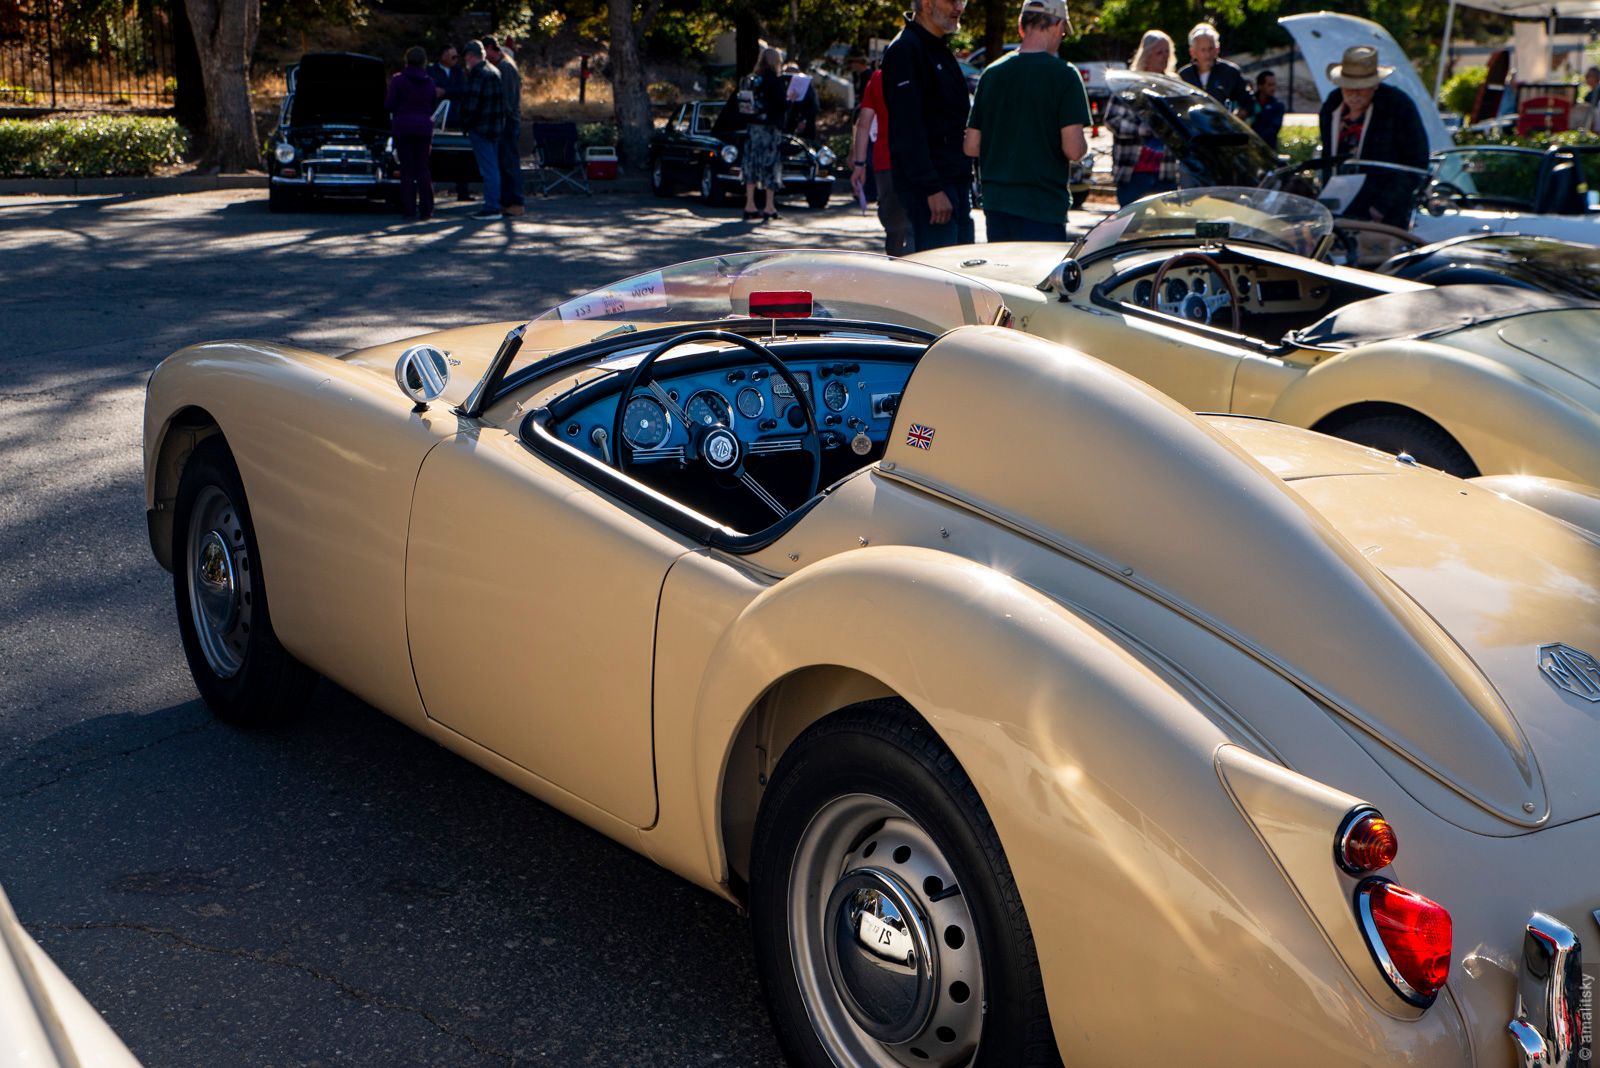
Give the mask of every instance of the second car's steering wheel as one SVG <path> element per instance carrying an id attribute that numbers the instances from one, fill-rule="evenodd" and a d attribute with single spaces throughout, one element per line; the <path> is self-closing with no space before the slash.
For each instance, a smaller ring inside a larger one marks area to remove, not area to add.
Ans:
<path id="1" fill-rule="evenodd" d="M 730 427 L 719 423 L 695 425 L 675 399 L 650 375 L 654 364 L 665 352 L 687 343 L 713 341 L 741 347 L 767 366 L 786 383 L 805 421 L 798 448 L 811 458 L 810 482 L 802 501 L 811 499 L 819 489 L 822 466 L 820 436 L 807 393 L 781 359 L 753 341 L 728 331 L 700 330 L 675 336 L 654 347 L 632 370 L 619 393 L 613 428 L 615 467 L 625 473 L 630 466 L 648 462 L 635 457 L 635 451 L 624 433 L 625 411 L 635 394 L 644 389 L 687 430 L 689 441 L 681 456 L 685 462 L 699 465 L 709 473 L 730 475 L 783 519 L 791 510 L 750 475 L 745 466 L 749 448 Z M 680 458 L 673 450 L 669 455 L 655 456 L 652 460 Z"/>
<path id="2" fill-rule="evenodd" d="M 1240 333 L 1242 324 L 1239 297 L 1233 280 L 1211 256 L 1197 252 L 1182 252 L 1167 259 L 1155 273 L 1149 298 L 1149 307 L 1153 310 L 1177 315 L 1190 321 L 1210 324 L 1218 308 L 1226 301 L 1231 311 L 1231 328 L 1233 333 Z M 1190 292 L 1180 301 L 1166 303 L 1162 299 L 1163 284 L 1171 269 L 1189 263 L 1197 263 L 1206 268 L 1221 284 L 1221 292 L 1214 291 L 1209 294 Z"/>

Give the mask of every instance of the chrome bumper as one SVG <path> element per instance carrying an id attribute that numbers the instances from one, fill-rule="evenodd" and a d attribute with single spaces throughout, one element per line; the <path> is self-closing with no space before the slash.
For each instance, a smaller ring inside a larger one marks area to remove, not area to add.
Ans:
<path id="1" fill-rule="evenodd" d="M 1581 968 L 1581 943 L 1572 931 L 1554 918 L 1535 912 L 1526 925 L 1516 1011 L 1507 1028 L 1515 1044 L 1521 1068 L 1578 1068 L 1592 1063 L 1592 999 Z"/>

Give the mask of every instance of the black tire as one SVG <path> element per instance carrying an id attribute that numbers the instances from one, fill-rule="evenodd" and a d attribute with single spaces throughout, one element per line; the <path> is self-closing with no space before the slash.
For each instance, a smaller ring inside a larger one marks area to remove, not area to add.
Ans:
<path id="1" fill-rule="evenodd" d="M 667 197 L 672 195 L 673 191 L 671 180 L 667 172 L 665 161 L 659 155 L 652 161 L 650 176 L 651 192 L 658 197 Z"/>
<path id="2" fill-rule="evenodd" d="M 268 201 L 269 211 L 273 213 L 282 213 L 294 210 L 300 205 L 300 198 L 296 193 L 284 187 L 277 185 L 269 185 L 269 194 Z"/>
<path id="3" fill-rule="evenodd" d="M 899 701 L 873 701 L 840 711 L 809 728 L 784 754 L 763 797 L 753 844 L 750 902 L 758 974 L 780 1042 L 793 1065 L 817 1068 L 843 1064 L 898 1064 L 885 1043 L 932 1066 L 1060 1066 L 1034 942 L 1013 876 L 988 813 L 963 769 L 932 730 Z M 859 1022 L 885 981 L 917 996 L 882 1000 L 883 1019 L 874 1026 L 900 1030 L 884 1038 L 871 1035 Z M 862 901 L 883 921 L 872 927 L 877 939 L 866 956 Z M 893 892 L 860 892 L 863 880 Z M 908 909 L 894 907 L 891 893 L 900 893 Z M 926 971 L 914 975 L 920 946 Z M 929 870 L 947 872 L 946 880 L 927 876 Z M 806 917 L 815 914 L 814 931 L 806 930 Z M 888 819 L 871 807 L 887 805 Z M 864 1002 L 842 992 L 862 991 Z M 825 900 L 821 911 L 806 903 Z"/>
<path id="4" fill-rule="evenodd" d="M 806 193 L 806 202 L 809 208 L 816 210 L 825 209 L 831 196 L 831 190 L 825 188 L 818 190 L 811 190 Z"/>
<path id="5" fill-rule="evenodd" d="M 183 472 L 176 501 L 172 549 L 174 591 L 183 648 L 199 693 L 219 719 L 242 726 L 263 726 L 291 722 L 302 710 L 318 677 L 284 650 L 273 630 L 255 535 L 239 471 L 222 435 L 214 435 L 199 443 Z M 219 578 L 209 594 L 190 591 L 205 559 L 212 563 L 202 570 Z M 231 612 L 217 607 L 220 603 L 231 606 Z"/>
<path id="6" fill-rule="evenodd" d="M 1335 436 L 1394 454 L 1406 453 L 1422 465 L 1464 478 L 1476 477 L 1481 473 L 1468 454 L 1448 432 L 1422 416 L 1397 412 L 1360 417 L 1333 427 L 1329 432 Z"/>
<path id="7" fill-rule="evenodd" d="M 700 195 L 705 204 L 710 207 L 722 207 L 728 202 L 728 196 L 721 184 L 716 181 L 714 169 L 709 165 L 703 165 L 699 179 Z"/>

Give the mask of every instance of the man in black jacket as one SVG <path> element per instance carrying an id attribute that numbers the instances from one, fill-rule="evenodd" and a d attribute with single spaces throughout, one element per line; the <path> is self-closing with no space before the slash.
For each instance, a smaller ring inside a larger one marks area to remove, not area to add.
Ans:
<path id="1" fill-rule="evenodd" d="M 1318 116 L 1324 157 L 1346 157 L 1357 162 L 1365 160 L 1400 164 L 1423 171 L 1429 163 L 1429 140 L 1415 105 L 1405 91 L 1382 83 L 1395 69 L 1378 65 L 1377 50 L 1370 46 L 1354 46 L 1344 51 L 1342 62 L 1328 65 L 1327 76 L 1337 86 L 1323 103 Z M 1416 192 L 1425 175 L 1400 172 L 1387 168 L 1367 168 L 1361 188 L 1341 214 L 1346 217 L 1370 219 L 1408 230 Z"/>
<path id="2" fill-rule="evenodd" d="M 913 18 L 885 50 L 882 66 L 885 101 L 890 116 L 889 131 L 892 181 L 905 206 L 918 251 L 975 241 L 971 209 L 971 164 L 962 147 L 969 105 L 966 81 L 945 39 L 957 29 L 966 0 L 914 0 Z"/>
<path id="3" fill-rule="evenodd" d="M 1256 104 L 1249 86 L 1239 68 L 1230 62 L 1220 59 L 1220 36 L 1213 25 L 1202 21 L 1190 30 L 1188 37 L 1188 49 L 1192 61 L 1178 72 L 1180 78 L 1192 85 L 1207 92 L 1247 121 L 1255 114 Z"/>

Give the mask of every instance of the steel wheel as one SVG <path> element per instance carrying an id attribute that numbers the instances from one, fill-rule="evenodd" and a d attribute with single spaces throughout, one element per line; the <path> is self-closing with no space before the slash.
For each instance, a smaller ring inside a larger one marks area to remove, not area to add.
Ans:
<path id="1" fill-rule="evenodd" d="M 943 740 L 902 701 L 874 700 L 842 709 L 816 722 L 788 746 L 766 784 L 751 845 L 749 901 L 758 972 L 777 1036 L 795 1068 L 904 1068 L 928 1065 L 950 1068 L 1059 1068 L 1060 1060 L 1047 1009 L 1038 954 L 1010 865 L 977 790 Z"/>
<path id="2" fill-rule="evenodd" d="M 839 1064 L 884 1066 L 957 1065 L 969 1062 L 982 1035 L 984 988 L 977 929 L 950 864 L 926 830 L 896 805 L 866 793 L 837 797 L 816 814 L 802 836 L 791 867 L 788 896 L 790 943 L 798 983 L 815 1031 L 825 1050 Z"/>
<path id="3" fill-rule="evenodd" d="M 199 694 L 219 717 L 245 726 L 287 722 L 300 712 L 317 677 L 285 650 L 274 632 L 264 576 L 248 503 L 238 469 L 221 434 L 199 441 L 182 472 L 176 502 L 171 556 L 176 610 L 185 654 Z"/>
<path id="4" fill-rule="evenodd" d="M 189 518 L 186 559 L 189 608 L 198 643 L 209 667 L 219 678 L 230 679 L 242 668 L 249 639 L 253 599 L 250 560 L 236 506 L 222 489 L 213 485 L 199 491 Z"/>

